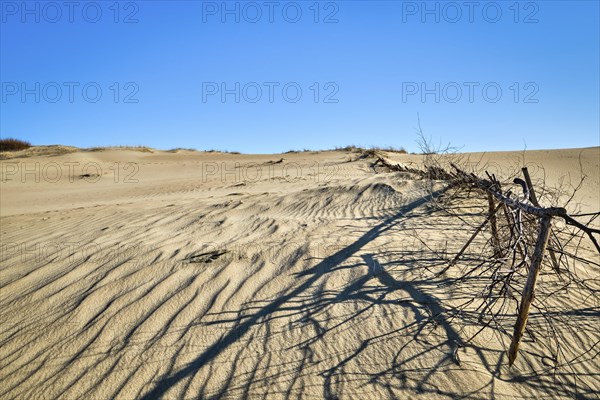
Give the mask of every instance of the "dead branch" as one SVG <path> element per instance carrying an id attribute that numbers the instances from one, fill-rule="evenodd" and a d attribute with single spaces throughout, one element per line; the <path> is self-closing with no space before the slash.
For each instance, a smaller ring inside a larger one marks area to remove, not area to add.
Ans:
<path id="1" fill-rule="evenodd" d="M 470 299 L 455 310 L 465 313 L 466 307 L 475 307 L 472 312 L 478 313 L 477 319 L 481 324 L 480 329 L 468 340 L 470 341 L 486 329 L 493 329 L 503 335 L 510 335 L 505 322 L 507 315 L 512 315 L 516 318 L 508 352 L 510 365 L 514 364 L 523 335 L 527 334 L 534 338 L 550 340 L 555 345 L 551 358 L 559 365 L 557 357 L 561 354 L 559 332 L 553 324 L 560 322 L 570 328 L 572 323 L 546 305 L 546 300 L 569 291 L 577 293 L 584 299 L 598 298 L 600 279 L 581 277 L 573 266 L 576 262 L 589 268 L 600 267 L 600 264 L 582 254 L 582 241 L 587 237 L 599 255 L 600 249 L 596 235 L 600 234 L 600 230 L 589 225 L 600 213 L 577 214 L 569 215 L 565 207 L 542 207 L 527 168 L 521 169 L 524 179 L 515 178 L 514 182 L 522 186 L 523 193 L 516 194 L 502 188 L 502 184 L 494 174 L 484 171 L 487 178 L 482 178 L 473 173 L 469 173 L 450 162 L 451 171 L 442 167 L 440 161 L 426 162 L 423 168 L 391 162 L 381 153 L 375 153 L 376 162 L 392 171 L 412 173 L 424 179 L 443 181 L 460 191 L 467 192 L 466 198 L 455 194 L 450 200 L 463 201 L 474 193 L 480 193 L 487 202 L 487 217 L 475 230 L 466 242 L 447 265 L 433 276 L 438 277 L 457 265 L 477 237 L 484 235 L 488 227 L 492 234 L 484 237 L 484 247 L 476 252 L 483 257 L 472 257 L 460 264 L 476 261 L 475 265 L 462 270 L 454 281 L 456 286 L 476 282 L 487 282 L 478 296 L 472 289 L 468 291 Z M 541 314 L 541 320 L 546 324 L 541 326 L 536 322 L 534 327 L 527 328 L 531 306 Z M 518 303 L 517 314 L 507 313 L 510 302 Z M 551 272 L 543 272 L 546 251 Z M 549 282 L 536 287 L 539 274 Z M 579 222 L 575 217 L 590 217 L 588 223 Z M 489 248 L 493 249 L 491 256 L 482 255 Z M 554 195 L 559 199 L 564 192 L 557 191 Z M 544 195 L 547 191 L 543 186 L 540 192 Z M 564 223 L 551 225 L 553 221 Z M 504 212 L 498 215 L 500 208 Z"/>

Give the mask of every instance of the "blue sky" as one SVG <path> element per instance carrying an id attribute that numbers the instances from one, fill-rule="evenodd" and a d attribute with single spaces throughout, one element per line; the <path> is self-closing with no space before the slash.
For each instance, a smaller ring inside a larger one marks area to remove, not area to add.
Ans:
<path id="1" fill-rule="evenodd" d="M 330 2 L 206 1 L 81 1 L 72 7 L 64 2 L 2 1 L 0 73 L 2 84 L 0 126 L 2 137 L 19 137 L 37 144 L 66 144 L 84 147 L 111 145 L 144 145 L 165 149 L 177 147 L 235 150 L 250 153 L 282 152 L 291 149 L 323 149 L 351 144 L 405 147 L 416 152 L 415 133 L 418 113 L 425 133 L 469 151 L 511 150 L 600 146 L 600 52 L 599 1 L 478 2 L 346 1 Z"/>

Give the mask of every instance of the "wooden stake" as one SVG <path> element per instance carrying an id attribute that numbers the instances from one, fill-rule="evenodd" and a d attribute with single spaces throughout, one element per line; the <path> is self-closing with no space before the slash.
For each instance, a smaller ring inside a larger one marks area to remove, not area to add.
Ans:
<path id="1" fill-rule="evenodd" d="M 537 239 L 536 246 L 523 293 L 518 316 L 514 329 L 511 345 L 508 353 L 509 359 L 509 366 L 512 366 L 516 358 L 519 348 L 520 341 L 525 330 L 528 318 L 530 306 L 534 296 L 534 291 L 537 278 L 540 269 L 547 244 L 551 228 L 551 216 L 548 215 L 541 217 L 539 235 Z"/>
<path id="2" fill-rule="evenodd" d="M 540 207 L 538 202 L 537 197 L 533 188 L 533 186 L 527 167 L 523 167 L 522 170 L 527 186 L 529 198 L 532 203 L 533 204 L 537 207 Z"/>
<path id="3" fill-rule="evenodd" d="M 537 207 L 541 207 L 538 201 L 527 167 L 523 167 L 522 170 L 528 189 L 529 196 L 531 203 Z M 553 250 L 549 248 L 549 254 L 551 258 L 554 269 L 557 273 L 560 272 L 560 265 Z"/>

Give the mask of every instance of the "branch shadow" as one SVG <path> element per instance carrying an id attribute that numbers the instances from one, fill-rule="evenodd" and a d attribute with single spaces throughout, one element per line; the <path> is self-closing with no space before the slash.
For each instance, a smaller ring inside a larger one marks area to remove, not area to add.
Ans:
<path id="1" fill-rule="evenodd" d="M 212 363 L 230 347 L 242 344 L 243 338 L 262 344 L 263 350 L 255 359 L 249 372 L 235 371 L 242 362 L 240 350 L 228 367 L 228 375 L 217 392 L 206 392 L 206 382 L 200 389 L 199 398 L 222 398 L 238 392 L 245 399 L 256 384 L 267 388 L 273 380 L 284 380 L 288 387 L 271 389 L 285 398 L 302 397 L 302 392 L 294 389 L 297 382 L 317 369 L 322 380 L 322 398 L 339 399 L 345 385 L 352 383 L 360 387 L 376 386 L 390 398 L 397 398 L 402 391 L 441 398 L 487 398 L 502 394 L 497 382 L 515 382 L 550 397 L 565 396 L 584 399 L 594 396 L 594 388 L 579 387 L 571 380 L 573 372 L 542 371 L 517 376 L 504 374 L 502 368 L 505 358 L 503 349 L 496 344 L 487 347 L 465 340 L 465 333 L 455 327 L 469 325 L 475 327 L 482 325 L 477 311 L 456 310 L 444 303 L 442 291 L 455 283 L 452 277 L 431 278 L 429 273 L 419 278 L 398 278 L 389 272 L 398 265 L 409 272 L 443 266 L 446 261 L 408 250 L 393 257 L 402 261 L 382 262 L 386 255 L 363 251 L 366 245 L 406 220 L 415 217 L 411 213 L 446 191 L 441 189 L 430 197 L 418 199 L 363 234 L 358 240 L 321 260 L 313 267 L 297 274 L 300 284 L 275 299 L 257 300 L 246 303 L 238 310 L 215 313 L 216 319 L 206 325 L 220 325 L 235 324 L 219 340 L 205 349 L 182 369 L 164 374 L 154 382 L 154 387 L 140 398 L 147 400 L 161 398 L 172 388 L 195 375 L 202 368 Z M 325 364 L 314 355 L 327 337 L 333 338 L 342 329 L 352 329 L 352 325 L 382 306 L 389 306 L 408 315 L 408 323 L 368 337 L 357 338 L 352 351 L 334 350 Z M 288 326 L 310 327 L 313 333 L 291 342 L 285 350 L 296 351 L 303 356 L 295 364 L 287 366 L 269 351 L 269 340 L 282 332 L 276 330 L 273 323 L 278 320 L 288 321 Z M 481 372 L 482 367 L 488 377 L 477 389 L 459 394 L 454 385 L 446 385 L 436 377 L 470 371 Z M 378 345 L 392 340 L 400 341 L 391 359 L 375 360 L 369 371 L 357 372 L 354 365 L 359 358 L 368 359 Z M 354 273 L 352 283 L 337 289 L 327 289 L 320 279 L 335 272 Z M 469 289 L 453 292 L 453 301 L 467 301 L 473 297 L 474 290 L 484 284 L 474 277 L 462 282 Z M 326 312 L 339 304 L 355 305 L 353 311 L 333 319 Z M 469 362 L 461 362 L 461 357 L 468 349 L 470 356 Z M 349 263 L 350 259 L 359 255 L 363 262 Z M 597 316 L 597 310 L 588 310 L 590 318 Z M 264 330 L 263 336 L 257 336 L 256 330 Z M 236 372 L 241 380 L 233 379 Z"/>
<path id="2" fill-rule="evenodd" d="M 362 247 L 393 227 L 407 213 L 427 203 L 431 197 L 437 197 L 444 193 L 446 189 L 442 189 L 427 197 L 421 198 L 403 207 L 394 215 L 388 218 L 368 231 L 355 242 L 323 260 L 310 270 L 305 272 L 304 275 L 309 275 L 308 279 L 298 287 L 285 295 L 273 300 L 256 311 L 228 333 L 219 341 L 210 347 L 186 367 L 169 376 L 162 377 L 152 390 L 142 397 L 145 400 L 155 399 L 160 397 L 170 388 L 185 378 L 193 374 L 196 370 L 209 362 L 240 338 L 247 333 L 250 328 L 278 310 L 284 305 L 299 296 L 316 283 L 320 277 L 329 272 L 335 267 L 359 251 Z M 353 288 L 347 288 L 346 294 L 352 293 Z"/>

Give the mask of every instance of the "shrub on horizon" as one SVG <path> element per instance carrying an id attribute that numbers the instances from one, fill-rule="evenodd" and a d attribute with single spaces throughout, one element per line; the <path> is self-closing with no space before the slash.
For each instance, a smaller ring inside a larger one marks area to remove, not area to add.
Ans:
<path id="1" fill-rule="evenodd" d="M 17 151 L 27 149 L 31 147 L 31 143 L 22 140 L 11 138 L 4 139 L 0 139 L 0 152 L 9 151 Z"/>

